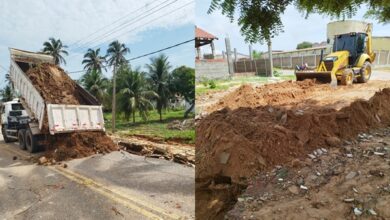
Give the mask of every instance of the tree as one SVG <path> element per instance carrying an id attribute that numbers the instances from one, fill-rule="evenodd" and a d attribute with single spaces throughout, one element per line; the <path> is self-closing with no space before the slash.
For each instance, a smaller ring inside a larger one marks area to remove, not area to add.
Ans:
<path id="1" fill-rule="evenodd" d="M 186 100 L 186 102 L 190 104 L 190 108 L 185 111 L 184 117 L 187 118 L 189 113 L 191 112 L 195 105 L 195 69 L 184 66 L 182 66 L 173 70 L 171 74 L 172 78 L 170 83 L 171 87 L 171 91 L 180 95 Z"/>
<path id="2" fill-rule="evenodd" d="M 84 54 L 84 58 L 82 62 L 83 65 L 84 63 L 84 69 L 86 69 L 89 73 L 89 71 L 93 71 L 95 70 L 99 72 L 102 72 L 102 69 L 107 69 L 103 66 L 106 61 L 104 56 L 99 55 L 100 51 L 100 48 L 99 48 L 95 50 L 91 49 L 87 49 L 89 50 Z"/>
<path id="3" fill-rule="evenodd" d="M 44 48 L 42 50 L 43 53 L 48 54 L 54 57 L 55 63 L 57 65 L 64 63 L 66 66 L 66 62 L 62 54 L 67 55 L 68 55 L 68 52 L 63 48 L 67 48 L 67 46 L 65 45 L 63 45 L 62 41 L 59 39 L 57 40 L 53 38 L 49 38 L 49 41 L 44 42 L 43 44 Z"/>
<path id="4" fill-rule="evenodd" d="M 120 43 L 116 39 L 116 41 L 111 42 L 108 49 L 107 50 L 108 64 L 113 67 L 113 76 L 112 80 L 113 82 L 112 103 L 112 131 L 114 134 L 115 130 L 116 112 L 116 71 L 119 66 L 125 64 L 127 64 L 127 61 L 125 57 L 129 52 L 130 54 L 130 49 L 125 46 L 125 44 Z"/>
<path id="5" fill-rule="evenodd" d="M 333 17 L 340 18 L 352 17 L 362 5 L 367 4 L 369 8 L 367 15 L 376 18 L 379 22 L 390 22 L 390 1 L 358 0 L 346 0 L 342 1 L 338 0 L 244 0 L 240 1 L 230 0 L 212 0 L 208 13 L 210 13 L 216 10 L 221 10 L 223 15 L 226 15 L 232 22 L 238 13 L 238 24 L 241 28 L 241 32 L 245 38 L 246 41 L 250 43 L 264 42 L 262 41 L 270 42 L 271 38 L 279 34 L 283 29 L 283 24 L 281 20 L 281 16 L 289 4 L 296 6 L 301 12 L 306 14 L 306 18 L 312 13 L 317 13 Z"/>
<path id="6" fill-rule="evenodd" d="M 300 49 L 310 48 L 314 45 L 310 42 L 304 41 L 300 43 L 299 43 L 296 48 L 297 49 L 299 50 Z"/>
<path id="7" fill-rule="evenodd" d="M 104 98 L 107 94 L 106 90 L 109 82 L 107 78 L 105 78 L 101 72 L 97 70 L 94 70 L 87 72 L 81 77 L 80 81 L 84 88 L 88 91 L 94 96 L 102 103 Z"/>
<path id="8" fill-rule="evenodd" d="M 260 57 L 264 54 L 262 53 L 264 52 L 260 51 L 253 50 L 252 53 L 253 59 L 257 59 L 262 58 Z"/>
<path id="9" fill-rule="evenodd" d="M 12 101 L 12 100 L 14 96 L 12 88 L 10 85 L 5 86 L 3 89 L 0 90 L 1 101 L 3 102 Z"/>
<path id="10" fill-rule="evenodd" d="M 147 82 L 145 78 L 145 74 L 138 69 L 132 70 L 128 67 L 122 67 L 118 72 L 118 78 L 120 81 L 119 88 L 121 88 L 119 94 L 119 107 L 122 112 L 124 112 L 125 118 L 128 122 L 131 114 L 135 124 L 135 115 L 137 111 L 143 120 L 147 120 L 149 114 L 149 110 L 153 109 L 153 104 L 151 100 L 159 96 L 153 91 L 149 90 L 147 86 Z"/>
<path id="11" fill-rule="evenodd" d="M 160 56 L 150 58 L 151 63 L 146 65 L 149 73 L 149 79 L 151 83 L 153 89 L 158 95 L 156 107 L 158 112 L 160 116 L 160 121 L 162 121 L 162 111 L 166 109 L 168 106 L 170 94 L 169 85 L 169 71 L 171 67 L 167 56 L 163 54 L 158 55 Z"/>

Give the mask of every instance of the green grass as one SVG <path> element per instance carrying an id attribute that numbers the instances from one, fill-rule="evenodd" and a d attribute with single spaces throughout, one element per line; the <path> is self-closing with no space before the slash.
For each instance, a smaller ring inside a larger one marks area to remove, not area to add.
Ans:
<path id="1" fill-rule="evenodd" d="M 159 114 L 155 111 L 151 111 L 147 121 L 143 121 L 141 117 L 136 113 L 136 119 L 134 124 L 131 117 L 129 122 L 124 119 L 123 115 L 117 115 L 116 125 L 117 133 L 122 136 L 140 135 L 149 137 L 154 138 L 166 140 L 175 140 L 180 141 L 186 143 L 194 143 L 195 139 L 195 129 L 181 130 L 172 130 L 167 128 L 167 125 L 174 120 L 184 120 L 184 110 L 172 110 L 166 111 L 163 115 L 163 121 L 159 121 Z M 107 131 L 111 133 L 111 119 L 112 117 L 111 113 L 104 113 L 104 115 L 106 122 L 105 126 Z"/>
<path id="2" fill-rule="evenodd" d="M 201 95 L 211 91 L 222 91 L 234 86 L 245 84 L 264 84 L 270 81 L 270 77 L 258 76 L 236 76 L 238 77 L 234 77 L 230 80 L 214 80 L 216 87 L 213 89 L 209 88 L 209 86 L 205 86 L 201 83 L 197 83 L 196 86 L 196 95 Z M 283 80 L 295 80 L 295 76 L 293 75 L 280 75 L 279 77 L 275 77 L 276 79 Z"/>

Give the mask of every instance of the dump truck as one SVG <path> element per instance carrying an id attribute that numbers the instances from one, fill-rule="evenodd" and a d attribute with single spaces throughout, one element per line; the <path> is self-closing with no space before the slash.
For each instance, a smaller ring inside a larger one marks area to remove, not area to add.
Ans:
<path id="1" fill-rule="evenodd" d="M 86 101 L 87 105 L 79 105 L 55 104 L 47 102 L 43 98 L 27 75 L 28 70 L 42 63 L 47 63 L 54 64 L 54 58 L 49 55 L 10 48 L 10 78 L 15 92 L 19 97 L 9 102 L 3 103 L 1 109 L 1 116 L 2 134 L 5 142 L 18 141 L 20 149 L 26 149 L 32 153 L 41 149 L 52 137 L 62 133 L 66 133 L 88 131 L 104 131 L 104 119 L 101 104 L 89 93 L 76 83 L 77 89 Z M 48 127 L 44 125 L 44 120 L 47 120 Z"/>
<path id="2" fill-rule="evenodd" d="M 328 37 L 327 41 L 332 47 L 331 53 L 323 57 L 324 51 L 321 51 L 321 56 L 319 64 L 315 69 L 310 69 L 305 66 L 297 68 L 295 72 L 297 82 L 307 79 L 315 79 L 318 81 L 325 83 L 330 83 L 333 85 L 341 84 L 342 85 L 349 85 L 355 82 L 360 83 L 366 83 L 370 78 L 372 71 L 372 66 L 371 66 L 375 59 L 375 54 L 372 49 L 372 24 L 358 21 L 336 21 L 328 24 Z"/>

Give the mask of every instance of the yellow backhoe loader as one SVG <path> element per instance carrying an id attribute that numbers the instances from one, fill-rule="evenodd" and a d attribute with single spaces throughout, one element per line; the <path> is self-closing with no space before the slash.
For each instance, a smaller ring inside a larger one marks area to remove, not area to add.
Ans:
<path id="1" fill-rule="evenodd" d="M 354 82 L 361 83 L 366 83 L 370 78 L 372 71 L 371 65 L 375 58 L 375 54 L 372 50 L 372 24 L 361 22 L 358 23 L 358 29 L 355 24 L 353 28 L 346 26 L 350 24 L 341 20 L 341 22 L 335 23 L 340 27 L 337 34 L 334 35 L 333 45 L 333 49 L 331 53 L 324 57 L 323 56 L 323 51 L 321 51 L 321 56 L 319 64 L 314 70 L 308 70 L 307 67 L 297 67 L 295 73 L 297 81 L 301 81 L 307 79 L 315 79 L 318 81 L 325 83 L 331 83 L 331 85 L 335 85 L 339 84 L 344 85 L 349 85 Z M 328 37 L 328 44 L 330 41 Z"/>

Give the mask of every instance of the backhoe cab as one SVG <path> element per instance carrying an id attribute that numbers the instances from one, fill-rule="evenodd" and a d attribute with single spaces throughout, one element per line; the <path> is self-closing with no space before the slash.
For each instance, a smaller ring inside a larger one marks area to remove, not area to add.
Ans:
<path id="1" fill-rule="evenodd" d="M 365 23 L 365 29 L 357 32 L 342 33 L 334 36 L 332 52 L 325 57 L 321 56 L 320 62 L 315 70 L 307 70 L 307 68 L 297 69 L 295 73 L 297 81 L 301 81 L 305 79 L 315 79 L 318 81 L 325 83 L 330 83 L 333 85 L 341 84 L 342 85 L 349 85 L 355 82 L 362 83 L 366 83 L 370 78 L 372 70 L 371 68 L 371 64 L 375 59 L 375 53 L 373 53 L 371 44 L 372 40 L 371 31 L 372 33 L 372 25 Z"/>

